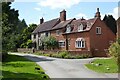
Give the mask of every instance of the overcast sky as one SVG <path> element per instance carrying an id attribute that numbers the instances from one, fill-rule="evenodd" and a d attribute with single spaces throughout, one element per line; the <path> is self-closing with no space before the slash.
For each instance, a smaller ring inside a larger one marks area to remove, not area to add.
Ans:
<path id="1" fill-rule="evenodd" d="M 22 19 L 20 20 L 25 19 L 26 23 L 29 24 L 33 23 L 38 24 L 39 24 L 39 19 L 43 17 L 45 21 L 52 20 L 50 19 L 58 18 L 59 16 L 59 12 L 63 10 L 64 9 L 65 9 L 67 13 L 66 12 L 67 16 L 67 19 L 74 18 L 78 18 L 76 19 L 83 17 L 86 19 L 89 19 L 94 17 L 96 10 L 96 8 L 100 8 L 101 15 L 102 17 L 100 18 L 103 18 L 105 14 L 109 14 L 114 16 L 115 19 L 119 18 L 118 17 L 118 3 L 117 1 L 111 2 L 93 2 L 95 1 L 84 2 L 80 0 L 38 0 L 40 1 L 32 2 L 27 1 L 25 2 L 21 2 L 17 1 L 13 2 L 11 6 L 13 6 L 10 8 L 16 8 L 14 9 L 19 10 L 19 18 Z"/>

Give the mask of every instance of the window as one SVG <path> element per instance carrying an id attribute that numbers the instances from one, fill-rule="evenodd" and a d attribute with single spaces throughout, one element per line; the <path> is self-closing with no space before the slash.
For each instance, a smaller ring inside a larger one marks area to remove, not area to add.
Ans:
<path id="1" fill-rule="evenodd" d="M 34 39 L 36 39 L 36 34 L 34 34 Z"/>
<path id="2" fill-rule="evenodd" d="M 71 31 L 71 27 L 69 23 L 66 28 L 66 33 L 70 33 Z"/>
<path id="3" fill-rule="evenodd" d="M 101 34 L 101 27 L 96 27 L 96 34 Z"/>
<path id="4" fill-rule="evenodd" d="M 50 32 L 46 32 L 45 35 L 46 37 L 50 36 Z"/>
<path id="5" fill-rule="evenodd" d="M 65 45 L 65 41 L 61 40 L 60 42 L 59 40 L 59 45 L 60 47 L 64 47 Z"/>
<path id="6" fill-rule="evenodd" d="M 56 35 L 59 36 L 60 35 L 60 31 L 58 30 L 56 30 Z"/>
<path id="7" fill-rule="evenodd" d="M 83 31 L 83 25 L 81 23 L 78 27 L 78 32 Z"/>
<path id="8" fill-rule="evenodd" d="M 76 48 L 85 48 L 85 40 L 82 38 L 77 38 L 75 44 Z"/>

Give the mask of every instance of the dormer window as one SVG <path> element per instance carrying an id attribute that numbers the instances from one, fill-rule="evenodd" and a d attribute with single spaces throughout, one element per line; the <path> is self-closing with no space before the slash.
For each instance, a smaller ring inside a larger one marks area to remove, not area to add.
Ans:
<path id="1" fill-rule="evenodd" d="M 80 24 L 78 27 L 78 32 L 83 31 L 83 24 Z"/>
<path id="2" fill-rule="evenodd" d="M 66 33 L 70 33 L 71 31 L 71 25 L 69 23 L 66 28 Z"/>

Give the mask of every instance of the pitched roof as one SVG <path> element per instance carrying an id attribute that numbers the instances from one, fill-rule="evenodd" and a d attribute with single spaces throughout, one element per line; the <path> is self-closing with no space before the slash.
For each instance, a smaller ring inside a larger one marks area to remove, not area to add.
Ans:
<path id="1" fill-rule="evenodd" d="M 62 21 L 58 24 L 52 28 L 52 30 L 57 29 L 63 28 L 64 27 L 68 24 L 72 22 L 72 21 L 76 19 L 74 17 L 73 19 L 65 20 L 67 21 Z"/>
<path id="2" fill-rule="evenodd" d="M 55 18 L 57 19 L 53 19 L 51 20 L 38 25 L 38 27 L 31 33 L 35 33 L 47 31 L 51 30 L 59 21 L 59 18 Z"/>
<path id="3" fill-rule="evenodd" d="M 73 28 L 71 32 L 69 33 L 73 33 L 78 32 L 78 28 L 82 23 L 83 27 L 83 31 L 79 31 L 81 32 L 88 31 L 90 30 L 92 26 L 95 22 L 97 18 L 93 18 L 88 20 L 83 20 L 79 19 L 77 20 L 73 20 L 71 23 L 72 28 Z M 70 34 L 68 33 L 63 33 L 66 34 Z"/>

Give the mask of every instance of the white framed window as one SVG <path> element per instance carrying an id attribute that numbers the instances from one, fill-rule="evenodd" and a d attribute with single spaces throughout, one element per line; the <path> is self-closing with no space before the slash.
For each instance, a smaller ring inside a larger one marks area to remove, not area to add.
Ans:
<path id="1" fill-rule="evenodd" d="M 83 31 L 83 24 L 80 24 L 78 27 L 78 32 Z"/>
<path id="2" fill-rule="evenodd" d="M 56 35 L 59 36 L 60 34 L 60 30 L 56 30 Z"/>
<path id="3" fill-rule="evenodd" d="M 96 27 L 96 34 L 101 34 L 101 27 Z"/>
<path id="4" fill-rule="evenodd" d="M 66 33 L 70 33 L 71 31 L 71 25 L 69 23 L 66 28 Z"/>
<path id="5" fill-rule="evenodd" d="M 59 47 L 65 47 L 65 41 L 64 40 L 60 40 L 59 43 Z"/>
<path id="6" fill-rule="evenodd" d="M 85 48 L 85 39 L 83 38 L 77 38 L 75 43 L 75 47 L 78 48 Z"/>

